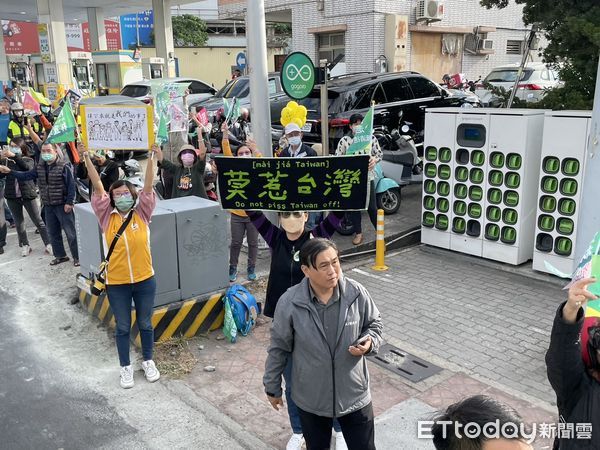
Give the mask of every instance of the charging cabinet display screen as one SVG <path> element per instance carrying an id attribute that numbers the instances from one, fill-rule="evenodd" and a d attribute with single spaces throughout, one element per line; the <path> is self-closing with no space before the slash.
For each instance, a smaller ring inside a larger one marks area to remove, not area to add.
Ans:
<path id="1" fill-rule="evenodd" d="M 480 148 L 484 146 L 486 142 L 486 130 L 485 126 L 478 124 L 460 124 L 457 129 L 457 141 L 459 145 L 467 147 L 476 148 Z"/>

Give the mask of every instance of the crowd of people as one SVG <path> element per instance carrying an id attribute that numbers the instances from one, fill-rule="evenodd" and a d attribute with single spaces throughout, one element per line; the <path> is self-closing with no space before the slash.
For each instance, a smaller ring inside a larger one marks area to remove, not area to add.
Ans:
<path id="1" fill-rule="evenodd" d="M 12 115 L 0 162 L 0 254 L 6 244 L 8 222 L 14 221 L 23 258 L 34 251 L 28 239 L 23 210 L 27 213 L 44 243 L 43 251 L 53 256 L 50 266 L 69 261 L 63 241 L 63 232 L 75 266 L 80 265 L 73 209 L 76 201 L 75 177 L 89 180 L 91 205 L 110 249 L 106 275 L 107 296 L 116 321 L 115 339 L 120 367 L 120 387 L 134 387 L 134 371 L 130 358 L 131 308 L 133 304 L 140 333 L 144 376 L 151 383 L 161 378 L 153 359 L 154 336 L 152 318 L 156 288 L 148 227 L 156 204 L 155 175 L 159 173 L 165 199 L 193 196 L 209 199 L 205 175 L 218 169 L 209 159 L 211 126 L 217 126 L 222 135 L 220 145 L 225 156 L 242 158 L 262 156 L 251 136 L 248 110 L 231 124 L 224 120 L 208 126 L 201 124 L 195 114 L 190 115 L 190 129 L 163 146 L 153 145 L 141 191 L 119 176 L 119 165 L 108 157 L 108 151 L 89 151 L 82 143 L 59 145 L 45 141 L 55 119 L 48 105 L 43 105 L 39 116 L 27 116 L 13 89 L 0 102 L 0 114 Z M 268 402 L 278 411 L 286 403 L 292 433 L 285 449 L 329 449 L 333 428 L 336 450 L 375 450 L 375 427 L 366 356 L 377 352 L 382 341 L 383 322 L 375 302 L 363 285 L 343 275 L 337 246 L 331 239 L 345 213 L 335 212 L 324 217 L 320 213 L 300 211 L 280 212 L 274 224 L 260 211 L 231 211 L 230 226 L 229 281 L 238 281 L 238 264 L 244 236 L 248 245 L 247 280 L 255 281 L 259 235 L 263 238 L 272 253 L 263 313 L 266 318 L 272 319 L 270 341 L 263 382 Z M 558 308 L 546 361 L 550 383 L 556 392 L 560 418 L 570 423 L 591 423 L 599 427 L 597 408 L 600 389 L 600 318 L 584 318 L 585 302 L 597 298 L 586 289 L 594 280 L 586 279 L 575 282 L 569 290 L 568 300 Z M 488 397 L 474 396 L 450 406 L 435 417 L 431 433 L 435 449 L 532 449 L 522 431 L 508 436 L 473 438 L 449 432 L 441 423 L 475 423 L 481 425 L 498 420 L 519 427 L 524 423 L 516 411 Z M 276 157 L 297 158 L 318 156 L 315 149 L 303 142 L 303 132 L 296 123 L 287 124 Z M 345 155 L 364 117 L 354 114 L 350 119 L 351 131 L 338 144 L 336 155 Z M 594 433 L 589 447 L 564 437 L 556 440 L 555 449 L 600 448 L 600 433 Z M 362 242 L 361 212 L 349 214 L 355 230 L 354 245 Z M 372 173 L 368 211 L 371 224 L 376 227 L 376 211 Z M 369 166 L 371 172 L 383 154 L 374 137 Z"/>

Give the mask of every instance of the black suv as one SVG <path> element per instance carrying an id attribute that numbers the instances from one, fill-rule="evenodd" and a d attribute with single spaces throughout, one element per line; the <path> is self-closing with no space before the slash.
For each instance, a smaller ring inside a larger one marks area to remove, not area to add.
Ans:
<path id="1" fill-rule="evenodd" d="M 349 117 L 355 113 L 365 114 L 373 101 L 375 102 L 374 127 L 383 126 L 390 130 L 399 127 L 399 121 L 411 123 L 410 128 L 419 135 L 424 130 L 425 109 L 432 107 L 460 106 L 464 101 L 417 72 L 398 72 L 377 74 L 371 73 L 351 74 L 333 78 L 328 83 L 330 153 L 334 152 L 341 137 L 349 131 Z M 307 122 L 304 128 L 304 141 L 308 143 L 317 143 L 321 141 L 320 88 L 315 88 L 308 97 L 300 101 L 308 110 Z"/>

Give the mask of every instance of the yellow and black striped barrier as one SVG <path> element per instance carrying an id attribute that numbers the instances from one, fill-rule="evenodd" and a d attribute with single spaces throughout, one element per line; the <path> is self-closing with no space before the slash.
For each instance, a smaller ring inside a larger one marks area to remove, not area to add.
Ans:
<path id="1" fill-rule="evenodd" d="M 198 334 L 203 334 L 220 328 L 223 324 L 224 312 L 222 298 L 222 294 L 218 293 L 212 295 L 186 300 L 155 308 L 152 317 L 152 324 L 154 328 L 154 341 L 159 342 L 165 341 L 176 336 L 192 337 Z M 114 330 L 116 323 L 105 292 L 97 296 L 91 294 L 89 289 L 90 281 L 82 276 L 78 276 L 79 299 L 82 307 L 108 327 Z M 139 331 L 137 326 L 135 310 L 132 310 L 131 340 L 139 347 L 141 346 Z"/>

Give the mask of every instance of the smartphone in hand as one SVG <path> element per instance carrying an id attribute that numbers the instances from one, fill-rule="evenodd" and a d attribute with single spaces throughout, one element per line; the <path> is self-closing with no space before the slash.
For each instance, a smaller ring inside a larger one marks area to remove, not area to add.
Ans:
<path id="1" fill-rule="evenodd" d="M 360 345 L 361 345 L 365 344 L 370 336 L 368 334 L 358 338 L 352 345 L 353 347 L 357 347 Z"/>

